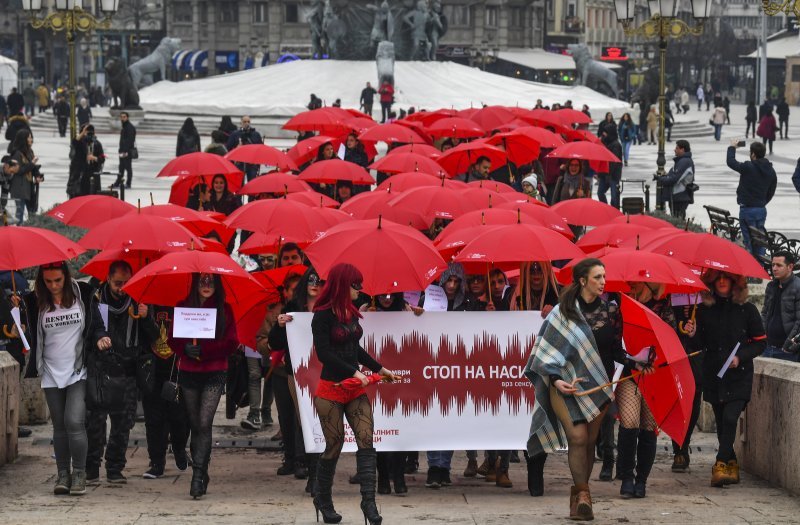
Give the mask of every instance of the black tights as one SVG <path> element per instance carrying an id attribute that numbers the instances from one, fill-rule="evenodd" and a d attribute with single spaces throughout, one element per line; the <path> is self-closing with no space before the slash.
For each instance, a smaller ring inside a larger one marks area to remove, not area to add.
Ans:
<path id="1" fill-rule="evenodd" d="M 346 417 L 354 435 L 358 449 L 372 449 L 374 423 L 372 406 L 366 395 L 362 395 L 345 404 L 319 397 L 315 397 L 315 406 L 326 442 L 326 447 L 321 459 L 338 459 L 344 443 L 345 434 L 343 417 Z"/>
<path id="2" fill-rule="evenodd" d="M 181 386 L 181 392 L 191 430 L 191 450 L 193 464 L 201 468 L 207 468 L 210 458 L 212 443 L 212 425 L 225 384 L 225 372 L 199 373 L 188 373 L 184 372 L 180 378 L 183 382 Z"/>

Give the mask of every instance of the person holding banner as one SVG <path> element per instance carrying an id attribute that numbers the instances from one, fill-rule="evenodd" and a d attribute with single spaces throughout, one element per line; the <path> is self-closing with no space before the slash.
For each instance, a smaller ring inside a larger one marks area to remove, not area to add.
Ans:
<path id="1" fill-rule="evenodd" d="M 86 355 L 95 347 L 101 351 L 107 350 L 113 345 L 105 330 L 91 285 L 73 280 L 66 261 L 43 265 L 39 268 L 33 291 L 24 296 L 31 349 L 25 378 L 40 377 L 53 426 L 53 444 L 58 472 L 54 489 L 54 495 L 82 495 L 86 493 L 87 434 L 85 425 L 86 413 Z M 12 305 L 19 306 L 19 297 L 12 296 Z"/>
<path id="2" fill-rule="evenodd" d="M 189 296 L 177 306 L 211 310 L 215 312 L 213 339 L 193 339 L 171 336 L 168 343 L 177 356 L 178 381 L 191 431 L 191 448 L 193 472 L 189 495 L 196 499 L 206 494 L 209 482 L 208 469 L 212 448 L 212 423 L 225 386 L 228 358 L 239 346 L 232 309 L 225 301 L 225 294 L 221 278 L 218 274 L 193 274 Z M 179 327 L 177 307 L 172 332 Z"/>
<path id="3" fill-rule="evenodd" d="M 534 384 L 536 399 L 528 444 L 528 454 L 533 457 L 568 445 L 568 461 L 574 484 L 571 488 L 570 503 L 570 520 L 590 520 L 594 518 L 590 490 L 588 485 L 594 461 L 594 449 L 603 419 L 611 404 L 611 391 L 602 389 L 577 399 L 575 394 L 607 383 L 612 375 L 615 360 L 619 361 L 623 359 L 621 314 L 617 305 L 602 298 L 605 285 L 605 267 L 599 259 L 587 258 L 576 264 L 573 270 L 573 282 L 562 290 L 558 304 L 544 321 L 524 373 Z"/>
<path id="4" fill-rule="evenodd" d="M 345 435 L 343 420 L 346 416 L 357 443 L 357 471 L 361 486 L 361 507 L 365 520 L 372 525 L 380 525 L 382 521 L 375 502 L 376 480 L 376 451 L 373 447 L 374 420 L 372 406 L 363 387 L 368 384 L 368 379 L 360 370 L 361 364 L 392 382 L 401 379 L 381 365 L 362 348 L 359 341 L 363 333 L 359 320 L 362 316 L 353 303 L 357 299 L 362 288 L 363 277 L 360 271 L 350 264 L 340 263 L 331 268 L 327 281 L 314 307 L 312 330 L 315 352 L 323 367 L 314 401 L 326 442 L 325 451 L 319 460 L 316 473 L 317 490 L 313 500 L 318 517 L 321 511 L 325 523 L 339 523 L 342 517 L 334 509 L 331 492 L 336 465 L 344 443 Z M 352 377 L 359 379 L 363 385 L 355 389 L 348 389 L 336 384 Z"/>
<path id="5" fill-rule="evenodd" d="M 733 448 L 738 420 L 750 399 L 754 377 L 753 359 L 763 353 L 766 347 L 766 334 L 760 314 L 756 306 L 748 301 L 748 288 L 745 276 L 731 274 L 712 269 L 703 274 L 702 281 L 711 289 L 710 293 L 703 293 L 703 303 L 698 307 L 696 322 L 688 321 L 684 327 L 695 350 L 704 350 L 703 371 L 703 398 L 712 405 L 716 423 L 719 445 L 716 461 L 712 468 L 711 486 L 718 487 L 739 483 L 739 468 L 736 456 Z"/>

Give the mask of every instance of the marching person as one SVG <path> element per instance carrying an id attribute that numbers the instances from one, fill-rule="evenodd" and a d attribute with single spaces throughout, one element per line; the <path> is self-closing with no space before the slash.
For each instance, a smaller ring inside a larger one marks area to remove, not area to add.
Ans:
<path id="1" fill-rule="evenodd" d="M 578 159 L 570 159 L 565 166 L 561 166 L 561 174 L 556 182 L 552 195 L 552 204 L 567 200 L 578 198 L 591 198 L 592 186 L 592 178 L 587 173 L 588 164 Z"/>
<path id="2" fill-rule="evenodd" d="M 579 402 L 575 396 L 580 391 L 607 384 L 613 375 L 614 361 L 623 359 L 622 338 L 622 321 L 618 305 L 601 297 L 605 286 L 605 269 L 600 259 L 586 258 L 573 267 L 573 282 L 561 292 L 559 303 L 545 320 L 525 370 L 526 376 L 534 383 L 536 398 L 527 453 L 533 457 L 568 445 L 568 460 L 574 484 L 571 489 L 570 502 L 570 519 L 591 521 L 594 517 L 590 490 L 588 484 L 593 466 L 595 445 L 604 416 L 610 407 L 611 393 L 609 387 L 581 397 Z"/>
<path id="3" fill-rule="evenodd" d="M 88 363 L 89 371 L 95 367 L 107 373 L 118 370 L 124 374 L 124 395 L 122 405 L 114 409 L 89 407 L 87 418 L 88 452 L 87 459 L 87 483 L 99 481 L 99 468 L 105 447 L 106 480 L 111 483 L 126 483 L 128 479 L 123 475 L 130 430 L 134 427 L 139 390 L 135 379 L 139 356 L 149 351 L 149 346 L 158 336 L 158 329 L 149 314 L 148 305 L 135 303 L 121 288 L 132 278 L 133 271 L 129 263 L 121 260 L 110 264 L 107 278 L 96 293 L 99 303 L 107 307 L 108 333 L 112 343 L 111 348 L 100 354 L 90 353 Z M 110 433 L 106 436 L 106 421 L 110 418 Z"/>
<path id="4" fill-rule="evenodd" d="M 697 310 L 696 322 L 688 321 L 684 327 L 695 349 L 704 351 L 703 368 L 703 398 L 713 406 L 719 445 L 715 463 L 712 468 L 711 486 L 717 487 L 739 483 L 739 468 L 734 448 L 734 443 L 738 421 L 751 397 L 753 381 L 753 359 L 764 351 L 767 339 L 761 317 L 755 305 L 748 301 L 748 287 L 745 277 L 709 269 L 701 278 L 711 291 L 703 294 L 703 301 Z"/>
<path id="5" fill-rule="evenodd" d="M 358 320 L 363 317 L 353 303 L 358 297 L 363 281 L 361 273 L 352 265 L 341 263 L 331 268 L 327 281 L 314 307 L 312 330 L 315 351 L 323 367 L 314 401 L 325 439 L 326 448 L 318 463 L 316 475 L 318 487 L 314 500 L 315 509 L 323 514 L 324 523 L 340 523 L 341 517 L 334 509 L 331 492 L 336 465 L 344 443 L 345 435 L 343 421 L 346 416 L 354 435 L 358 448 L 356 456 L 362 498 L 361 507 L 365 520 L 372 525 L 380 525 L 382 519 L 375 503 L 376 477 L 376 452 L 373 446 L 374 423 L 371 404 L 363 387 L 367 384 L 367 376 L 359 370 L 362 364 L 391 382 L 400 379 L 364 351 L 359 342 L 363 332 Z M 359 379 L 363 386 L 353 390 L 338 389 L 335 384 L 351 377 Z"/>
<path id="6" fill-rule="evenodd" d="M 82 127 L 80 133 L 72 142 L 72 149 L 74 153 L 70 162 L 67 192 L 69 198 L 91 194 L 100 189 L 99 180 L 99 175 L 102 170 L 105 160 L 102 144 L 96 139 L 94 125 L 89 124 Z"/>
<path id="7" fill-rule="evenodd" d="M 33 292 L 24 295 L 31 352 L 26 369 L 25 378 L 40 377 L 53 427 L 53 441 L 57 470 L 54 495 L 82 495 L 86 493 L 87 430 L 85 425 L 86 413 L 86 356 L 96 348 L 102 352 L 111 348 L 112 341 L 104 329 L 97 302 L 91 286 L 73 279 L 65 261 L 43 265 L 38 270 Z M 12 303 L 19 307 L 19 298 L 13 297 Z"/>
<path id="8" fill-rule="evenodd" d="M 232 309 L 225 301 L 225 293 L 220 275 L 204 273 L 193 275 L 189 296 L 179 306 L 195 308 L 212 308 L 216 310 L 216 322 L 215 339 L 192 340 L 173 337 L 169 339 L 169 345 L 177 356 L 178 382 L 191 430 L 191 448 L 193 472 L 189 494 L 196 500 L 206 494 L 209 481 L 208 471 L 212 447 L 212 428 L 214 417 L 225 386 L 228 357 L 239 347 Z"/>
<path id="9" fill-rule="evenodd" d="M 118 187 L 124 183 L 126 189 L 130 189 L 132 182 L 132 162 L 134 159 L 134 152 L 136 149 L 136 127 L 130 122 L 128 113 L 123 111 L 120 114 L 121 129 L 118 153 L 119 153 L 119 174 L 117 180 L 112 187 Z M 127 179 L 123 178 L 127 172 Z"/>
<path id="10" fill-rule="evenodd" d="M 201 143 L 199 133 L 192 118 L 188 116 L 185 120 L 177 135 L 176 152 L 176 157 L 178 157 L 190 153 L 201 151 Z"/>
<path id="11" fill-rule="evenodd" d="M 763 323 L 767 336 L 767 346 L 763 356 L 797 362 L 799 357 L 798 350 L 800 343 L 800 277 L 793 274 L 796 262 L 795 256 L 788 250 L 780 250 L 772 254 L 772 263 L 771 267 L 773 278 L 766 286 L 764 303 L 761 313 Z"/>
<path id="12" fill-rule="evenodd" d="M 247 115 L 242 116 L 239 129 L 231 133 L 225 145 L 228 153 L 240 145 L 255 144 L 263 144 L 263 139 L 259 132 L 251 125 L 251 117 Z M 255 164 L 239 163 L 246 175 L 246 179 L 248 182 L 259 175 L 260 164 Z"/>

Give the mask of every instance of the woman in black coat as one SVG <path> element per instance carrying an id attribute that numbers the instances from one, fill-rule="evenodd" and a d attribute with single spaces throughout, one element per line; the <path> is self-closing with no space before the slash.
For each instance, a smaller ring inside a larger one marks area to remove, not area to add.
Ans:
<path id="1" fill-rule="evenodd" d="M 201 151 L 199 134 L 195 126 L 192 118 L 187 118 L 184 122 L 178 133 L 176 151 L 176 157 L 190 153 Z"/>
<path id="2" fill-rule="evenodd" d="M 754 374 L 753 359 L 762 353 L 766 346 L 766 336 L 761 317 L 756 306 L 748 301 L 748 289 L 745 277 L 710 269 L 701 279 L 712 292 L 704 296 L 703 304 L 698 307 L 696 323 L 689 321 L 684 327 L 693 347 L 704 351 L 702 372 L 703 396 L 713 407 L 716 422 L 719 448 L 712 472 L 711 486 L 718 487 L 739 482 L 739 468 L 733 447 L 738 419 L 750 400 Z M 724 372 L 721 378 L 717 374 Z M 726 367 L 729 358 L 731 362 Z"/>

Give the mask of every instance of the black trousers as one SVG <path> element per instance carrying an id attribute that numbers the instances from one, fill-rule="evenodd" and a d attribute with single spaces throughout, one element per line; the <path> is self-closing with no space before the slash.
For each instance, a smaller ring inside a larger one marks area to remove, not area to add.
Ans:
<path id="1" fill-rule="evenodd" d="M 756 130 L 756 123 L 757 122 L 748 120 L 746 130 L 745 137 L 747 137 L 749 133 L 750 134 L 752 128 L 752 137 L 755 138 Z"/>
<path id="2" fill-rule="evenodd" d="M 746 407 L 747 402 L 742 400 L 735 400 L 724 403 L 712 403 L 716 423 L 719 446 L 717 457 L 718 461 L 726 462 L 737 459 L 733 447 L 739 417 Z"/>
<path id="3" fill-rule="evenodd" d="M 370 116 L 371 117 L 372 116 L 373 104 L 374 103 L 364 103 L 363 108 L 364 106 L 364 113 Z"/>
<path id="4" fill-rule="evenodd" d="M 118 182 L 122 184 L 125 173 L 127 173 L 127 178 L 125 179 L 125 183 L 127 186 L 131 186 L 132 180 L 132 160 L 129 155 L 119 159 L 119 171 Z"/>
<path id="5" fill-rule="evenodd" d="M 103 410 L 88 410 L 86 418 L 88 445 L 87 461 L 86 465 L 88 470 L 96 469 L 100 467 L 104 451 L 107 472 L 121 472 L 126 464 L 126 455 L 130 431 L 134 427 L 138 396 L 138 390 L 135 377 L 125 377 L 125 390 L 123 406 L 118 410 L 113 411 Z M 107 422 L 110 418 L 110 429 L 107 435 Z"/>
<path id="6" fill-rule="evenodd" d="M 780 119 L 779 122 L 779 130 L 780 136 L 783 140 L 783 138 L 788 138 L 788 118 L 786 119 Z"/>
<path id="7" fill-rule="evenodd" d="M 284 461 L 287 463 L 302 463 L 304 460 L 305 453 L 300 423 L 296 416 L 295 407 L 289 389 L 288 377 L 272 374 L 272 385 L 281 433 L 283 438 L 284 450 Z"/>
<path id="8" fill-rule="evenodd" d="M 389 116 L 391 109 L 392 103 L 390 102 L 381 102 L 382 119 L 381 122 L 384 123 L 389 117 Z"/>
<path id="9" fill-rule="evenodd" d="M 151 464 L 165 466 L 168 446 L 171 442 L 173 451 L 185 451 L 189 436 L 189 427 L 183 403 L 174 404 L 162 399 L 160 395 L 163 382 L 169 378 L 169 365 L 173 360 L 163 361 L 159 360 L 156 373 L 156 383 L 153 393 L 142 396 L 148 453 Z M 160 369 L 166 364 L 166 371 Z"/>
<path id="10" fill-rule="evenodd" d="M 57 120 L 59 134 L 61 137 L 65 137 L 66 135 L 68 120 L 66 117 L 58 117 Z"/>

